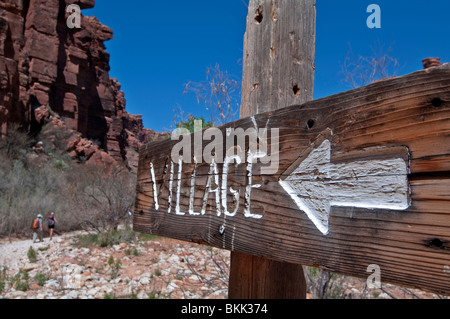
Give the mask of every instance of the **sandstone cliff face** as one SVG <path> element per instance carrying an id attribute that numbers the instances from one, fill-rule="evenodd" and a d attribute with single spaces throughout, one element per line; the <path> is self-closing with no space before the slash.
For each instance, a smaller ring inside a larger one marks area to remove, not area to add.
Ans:
<path id="1" fill-rule="evenodd" d="M 127 160 L 129 147 L 136 150 L 141 143 L 148 141 L 151 131 L 144 129 L 141 117 L 128 114 L 125 109 L 125 99 L 119 82 L 109 76 L 109 54 L 106 52 L 104 42 L 113 38 L 112 30 L 98 21 L 95 17 L 82 16 L 80 29 L 67 27 L 66 21 L 69 15 L 66 11 L 67 5 L 74 3 L 79 4 L 82 9 L 94 7 L 95 0 L 1 0 L 0 5 L 0 133 L 5 133 L 12 124 L 19 124 L 32 131 L 40 129 L 42 122 L 37 121 L 35 111 L 43 106 L 47 106 L 57 114 L 65 126 L 81 133 L 82 137 L 96 142 L 104 150 L 117 161 Z"/>

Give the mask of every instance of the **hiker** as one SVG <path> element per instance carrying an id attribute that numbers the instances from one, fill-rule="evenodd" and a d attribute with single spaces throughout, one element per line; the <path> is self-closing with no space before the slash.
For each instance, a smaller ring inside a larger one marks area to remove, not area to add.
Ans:
<path id="1" fill-rule="evenodd" d="M 43 223 L 42 218 L 44 217 L 40 214 L 36 216 L 38 217 L 33 221 L 32 230 L 33 228 L 33 243 L 36 243 L 37 238 L 39 237 L 39 241 L 42 242 L 43 242 Z"/>
<path id="2" fill-rule="evenodd" d="M 53 233 L 55 226 L 56 222 L 57 222 L 54 215 L 56 215 L 53 212 L 49 215 L 47 223 L 48 224 L 49 234 L 50 240 L 52 240 Z"/>

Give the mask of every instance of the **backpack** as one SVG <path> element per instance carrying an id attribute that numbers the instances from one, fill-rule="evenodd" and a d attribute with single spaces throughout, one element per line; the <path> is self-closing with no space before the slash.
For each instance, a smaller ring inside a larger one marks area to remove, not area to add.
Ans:
<path id="1" fill-rule="evenodd" d="M 53 218 L 48 218 L 48 226 L 54 226 L 55 224 L 55 222 Z"/>
<path id="2" fill-rule="evenodd" d="M 32 225 L 32 229 L 38 229 L 40 225 L 40 222 L 38 218 L 36 219 L 35 219 Z"/>

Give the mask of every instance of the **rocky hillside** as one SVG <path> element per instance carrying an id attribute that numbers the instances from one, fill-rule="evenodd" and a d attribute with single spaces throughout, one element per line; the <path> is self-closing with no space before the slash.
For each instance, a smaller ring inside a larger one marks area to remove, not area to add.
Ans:
<path id="1" fill-rule="evenodd" d="M 95 0 L 1 0 L 0 5 L 0 133 L 5 134 L 9 128 L 19 125 L 32 132 L 38 131 L 49 121 L 50 115 L 42 114 L 43 106 L 59 119 L 58 125 L 80 133 L 82 138 L 93 141 L 116 161 L 125 162 L 141 144 L 155 138 L 158 134 L 143 127 L 141 116 L 128 114 L 125 109 L 126 101 L 119 82 L 109 76 L 109 54 L 105 48 L 104 42 L 113 39 L 113 31 L 93 17 L 81 16 L 81 28 L 68 28 L 66 21 L 70 14 L 66 12 L 67 4 L 78 3 L 82 9 L 94 7 Z"/>

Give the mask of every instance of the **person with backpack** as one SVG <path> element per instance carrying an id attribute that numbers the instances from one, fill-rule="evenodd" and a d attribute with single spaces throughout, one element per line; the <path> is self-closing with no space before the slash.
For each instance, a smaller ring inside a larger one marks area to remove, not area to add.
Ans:
<path id="1" fill-rule="evenodd" d="M 43 217 L 40 213 L 35 220 L 34 220 L 32 225 L 33 233 L 33 243 L 36 243 L 37 238 L 39 238 L 39 242 L 43 242 L 43 224 L 42 219 Z"/>
<path id="2" fill-rule="evenodd" d="M 47 223 L 48 225 L 50 241 L 51 239 L 52 241 L 53 233 L 55 226 L 56 222 L 57 222 L 54 215 L 56 215 L 53 212 L 49 215 Z"/>

